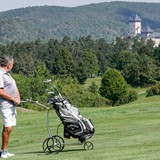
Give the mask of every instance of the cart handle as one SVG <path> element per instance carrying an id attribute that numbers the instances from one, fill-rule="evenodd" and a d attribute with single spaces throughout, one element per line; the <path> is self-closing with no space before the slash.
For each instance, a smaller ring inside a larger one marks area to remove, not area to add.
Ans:
<path id="1" fill-rule="evenodd" d="M 51 108 L 50 107 L 38 102 L 39 101 L 34 101 L 30 98 L 31 99 L 26 99 L 25 101 L 21 101 L 21 103 L 26 103 L 31 102 L 29 103 L 34 103 L 47 109 L 47 110 Z"/>

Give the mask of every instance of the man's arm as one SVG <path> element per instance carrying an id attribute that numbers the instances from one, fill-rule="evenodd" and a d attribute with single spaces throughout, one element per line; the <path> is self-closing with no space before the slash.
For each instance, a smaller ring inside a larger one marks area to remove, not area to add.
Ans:
<path id="1" fill-rule="evenodd" d="M 20 97 L 19 96 L 17 97 L 13 97 L 9 95 L 9 94 L 5 92 L 3 88 L 0 88 L 0 97 L 2 97 L 8 100 L 13 101 L 13 102 L 15 105 L 19 105 L 20 103 Z"/>

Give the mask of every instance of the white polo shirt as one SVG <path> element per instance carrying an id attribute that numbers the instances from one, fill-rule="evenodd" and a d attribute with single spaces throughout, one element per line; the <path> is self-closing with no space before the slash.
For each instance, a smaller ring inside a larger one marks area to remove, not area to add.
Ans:
<path id="1" fill-rule="evenodd" d="M 17 97 L 18 95 L 18 88 L 17 88 L 15 80 L 12 78 L 10 74 L 5 71 L 0 67 L 0 88 L 4 89 L 4 91 L 13 97 Z M 3 98 L 4 97 L 0 97 L 0 107 L 7 108 L 13 107 L 14 103 L 13 105 L 13 102 Z"/>

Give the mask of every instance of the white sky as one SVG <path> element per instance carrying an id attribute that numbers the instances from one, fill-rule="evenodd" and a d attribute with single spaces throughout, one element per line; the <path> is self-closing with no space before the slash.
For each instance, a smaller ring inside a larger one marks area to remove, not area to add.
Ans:
<path id="1" fill-rule="evenodd" d="M 32 6 L 42 6 L 46 5 L 51 6 L 49 5 L 55 6 L 59 6 L 72 7 L 84 5 L 94 3 L 106 2 L 113 1 L 120 1 L 137 2 L 145 2 L 160 3 L 160 0 L 0 0 L 0 12 L 2 11 L 6 11 L 12 9 L 27 7 Z"/>

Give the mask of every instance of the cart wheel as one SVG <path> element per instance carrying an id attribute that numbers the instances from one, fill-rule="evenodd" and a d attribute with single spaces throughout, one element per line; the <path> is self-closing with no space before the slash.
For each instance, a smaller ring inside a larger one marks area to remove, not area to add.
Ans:
<path id="1" fill-rule="evenodd" d="M 43 151 L 47 154 L 51 154 L 50 150 L 48 149 L 47 142 L 50 138 L 49 138 L 45 139 L 45 141 L 43 143 L 42 148 L 43 146 Z"/>
<path id="2" fill-rule="evenodd" d="M 65 143 L 63 138 L 57 135 L 54 135 L 53 137 L 60 142 L 61 146 L 60 151 L 62 151 L 64 149 Z"/>
<path id="3" fill-rule="evenodd" d="M 62 147 L 61 146 L 61 142 L 55 137 L 53 136 L 49 138 L 46 143 L 47 145 L 47 149 L 48 149 L 50 153 L 55 152 L 57 153 L 60 152 Z"/>
<path id="4" fill-rule="evenodd" d="M 57 138 L 53 136 L 48 138 L 43 142 L 43 150 L 46 154 L 50 154 L 54 152 L 58 153 L 59 152 L 62 150 L 61 143 L 58 139 L 55 139 Z"/>
<path id="5" fill-rule="evenodd" d="M 85 150 L 92 150 L 94 146 L 93 145 L 91 142 L 85 142 L 83 146 Z"/>

